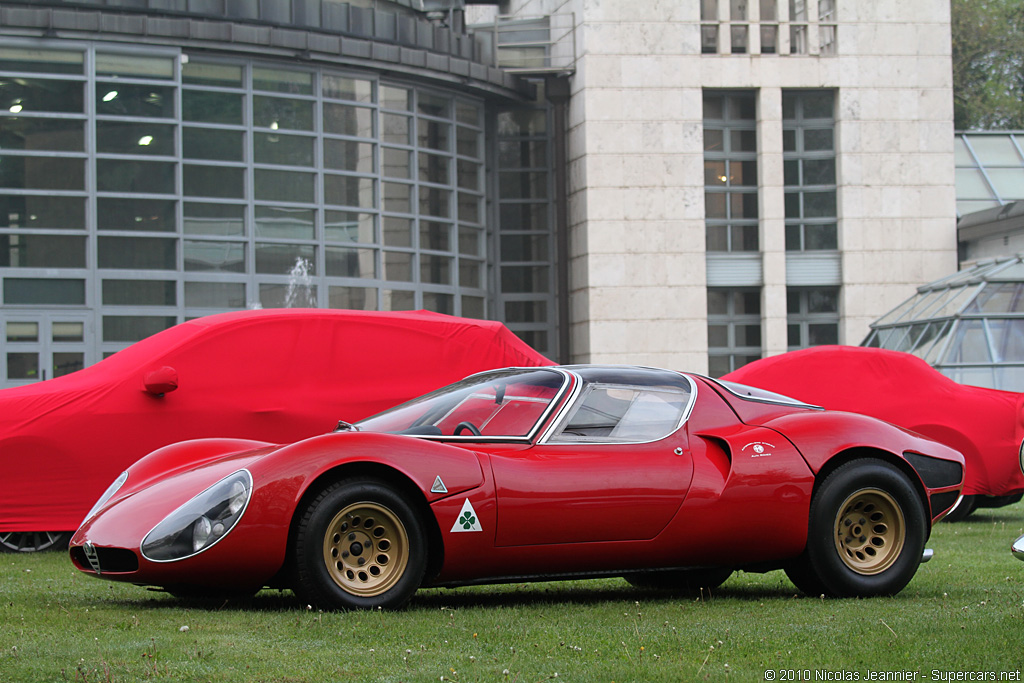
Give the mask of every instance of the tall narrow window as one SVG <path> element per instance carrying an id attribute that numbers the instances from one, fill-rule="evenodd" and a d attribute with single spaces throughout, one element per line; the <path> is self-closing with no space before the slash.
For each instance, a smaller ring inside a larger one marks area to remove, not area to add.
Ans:
<path id="1" fill-rule="evenodd" d="M 702 53 L 707 54 L 712 54 L 717 53 L 719 41 L 718 40 L 719 24 L 718 19 L 718 0 L 701 0 L 701 43 Z"/>
<path id="2" fill-rule="evenodd" d="M 839 288 L 833 287 L 810 288 L 800 287 L 789 287 L 787 293 L 788 349 L 793 350 L 813 346 L 839 343 Z"/>
<path id="3" fill-rule="evenodd" d="M 758 224 L 757 150 L 755 104 L 754 93 L 729 94 L 706 92 L 704 96 L 704 140 L 706 247 L 708 252 L 755 252 L 759 250 Z"/>
<path id="4" fill-rule="evenodd" d="M 783 130 L 786 242 L 787 252 L 837 250 L 837 206 L 834 95 L 833 91 L 785 91 L 783 95 Z"/>
<path id="5" fill-rule="evenodd" d="M 718 377 L 760 358 L 762 354 L 761 311 L 760 292 L 759 288 L 709 288 L 707 292 L 709 375 Z"/>

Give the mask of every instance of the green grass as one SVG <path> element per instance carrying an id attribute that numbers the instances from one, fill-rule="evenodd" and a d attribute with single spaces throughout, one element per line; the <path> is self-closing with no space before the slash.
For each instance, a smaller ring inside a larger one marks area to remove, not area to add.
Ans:
<path id="1" fill-rule="evenodd" d="M 866 600 L 828 600 L 800 597 L 782 573 L 737 574 L 710 597 L 694 600 L 632 590 L 623 580 L 606 580 L 421 591 L 402 612 L 317 613 L 297 604 L 288 593 L 265 591 L 248 603 L 187 604 L 137 587 L 96 580 L 77 573 L 63 554 L 0 555 L 0 682 L 244 681 L 249 682 L 408 681 L 617 681 L 766 680 L 764 672 L 794 671 L 793 681 L 841 676 L 917 672 L 917 680 L 953 680 L 951 672 L 1007 672 L 1016 677 L 1024 666 L 1024 564 L 1009 555 L 1009 543 L 1024 531 L 1024 503 L 994 511 L 979 511 L 964 523 L 938 525 L 929 544 L 937 553 L 898 597 Z"/>

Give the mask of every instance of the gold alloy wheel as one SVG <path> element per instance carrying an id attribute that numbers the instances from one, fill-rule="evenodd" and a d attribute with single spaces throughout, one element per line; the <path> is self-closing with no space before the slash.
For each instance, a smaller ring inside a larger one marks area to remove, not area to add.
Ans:
<path id="1" fill-rule="evenodd" d="M 852 570 L 862 575 L 874 575 L 882 572 L 891 566 L 901 554 L 906 538 L 906 524 L 902 510 L 891 495 L 878 489 L 862 489 L 851 494 L 843 503 L 836 518 L 835 531 L 835 543 L 841 559 Z"/>
<path id="2" fill-rule="evenodd" d="M 404 574 L 409 558 L 409 539 L 404 525 L 392 511 L 378 503 L 360 502 L 345 507 L 331 521 L 326 530 L 323 547 L 324 561 L 333 580 L 349 594 L 364 597 L 377 596 L 392 588 Z"/>

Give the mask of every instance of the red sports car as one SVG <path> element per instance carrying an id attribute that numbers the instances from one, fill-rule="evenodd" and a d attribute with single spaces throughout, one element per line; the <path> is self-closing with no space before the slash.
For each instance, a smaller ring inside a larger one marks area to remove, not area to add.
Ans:
<path id="1" fill-rule="evenodd" d="M 753 362 L 722 378 L 785 394 L 829 409 L 862 413 L 906 428 L 941 442 L 961 452 L 966 460 L 964 498 L 947 519 L 963 519 L 976 507 L 1000 507 L 1020 500 L 1024 489 L 1023 455 L 1024 431 L 1024 394 L 957 384 L 912 354 L 874 348 L 839 346 L 821 346 L 787 353 Z"/>
<path id="2" fill-rule="evenodd" d="M 182 440 L 210 436 L 249 438 L 284 443 L 320 434 L 334 427 L 340 414 L 356 419 L 372 415 L 474 372 L 513 365 L 552 365 L 499 323 L 422 312 L 388 313 L 330 310 L 281 309 L 227 313 L 192 320 L 145 339 L 84 370 L 44 382 L 0 391 L 0 550 L 28 551 L 63 545 L 110 481 L 137 459 L 162 446 Z"/>
<path id="3" fill-rule="evenodd" d="M 479 374 L 354 425 L 342 422 L 335 432 L 286 445 L 227 439 L 198 440 L 167 446 L 134 463 L 105 493 L 71 541 L 70 555 L 77 568 L 91 576 L 164 588 L 174 594 L 253 592 L 265 586 L 291 587 L 303 602 L 325 608 L 391 608 L 403 605 L 419 587 L 574 577 L 623 576 L 639 586 L 677 588 L 718 586 L 735 568 L 761 572 L 782 567 L 801 590 L 812 595 L 867 596 L 900 592 L 929 553 L 924 547 L 932 526 L 957 500 L 962 484 L 963 456 L 948 447 L 865 416 L 830 412 L 747 387 L 733 387 L 696 375 L 626 365 L 503 369 Z"/>

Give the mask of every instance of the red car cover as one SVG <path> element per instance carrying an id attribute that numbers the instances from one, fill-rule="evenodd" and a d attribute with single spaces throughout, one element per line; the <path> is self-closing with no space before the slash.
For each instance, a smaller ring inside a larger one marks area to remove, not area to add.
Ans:
<path id="1" fill-rule="evenodd" d="M 783 354 L 753 362 L 726 375 L 721 379 L 762 388 L 827 408 L 869 415 L 922 434 L 957 449 L 964 455 L 966 465 L 964 495 L 1008 496 L 1024 491 L 1024 479 L 1019 462 L 1019 451 L 1024 433 L 1022 422 L 1022 394 L 959 384 L 948 378 L 917 357 L 906 353 L 872 348 L 841 346 L 820 346 Z"/>
<path id="2" fill-rule="evenodd" d="M 154 449 L 176 441 L 213 436 L 250 438 L 274 442 L 292 442 L 333 429 L 339 420 L 353 422 L 474 373 L 504 366 L 552 365 L 498 322 L 465 319 L 427 312 L 384 313 L 319 309 L 281 309 L 224 313 L 185 322 L 139 342 L 90 367 L 60 378 L 0 391 L 0 531 L 73 531 L 108 485 L 131 463 Z"/>

